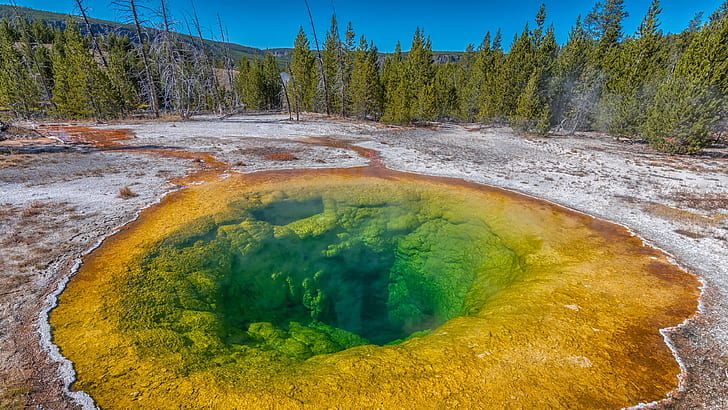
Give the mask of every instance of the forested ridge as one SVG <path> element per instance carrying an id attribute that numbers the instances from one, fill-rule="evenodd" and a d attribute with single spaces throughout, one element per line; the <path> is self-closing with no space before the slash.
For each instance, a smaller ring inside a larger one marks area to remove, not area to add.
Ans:
<path id="1" fill-rule="evenodd" d="M 589 13 L 573 22 L 568 40 L 562 45 L 557 44 L 553 25 L 546 26 L 547 9 L 544 4 L 505 51 L 500 31 L 486 33 L 479 46 L 470 45 L 459 60 L 436 65 L 430 39 L 418 28 L 406 54 L 398 43 L 395 52 L 382 57 L 374 44 L 355 32 L 351 23 L 341 30 L 334 15 L 323 38 L 309 38 L 301 26 L 290 59 L 283 64 L 272 55 L 235 61 L 226 52 L 214 57 L 206 45 L 196 18 L 187 26 L 190 40 L 183 41 L 167 11 L 166 0 L 160 1 L 153 35 L 141 25 L 139 11 L 133 0 L 119 2 L 136 29 L 136 36 L 96 33 L 78 28 L 85 20 L 70 18 L 63 29 L 17 16 L 0 21 L 0 106 L 13 116 L 23 118 L 118 118 L 142 112 L 155 117 L 167 112 L 187 118 L 195 112 L 212 111 L 222 114 L 240 110 L 287 110 L 293 112 L 313 112 L 399 124 L 421 124 L 433 121 L 459 121 L 507 124 L 520 132 L 543 137 L 550 132 L 602 131 L 616 137 L 645 140 L 661 152 L 693 154 L 725 133 L 728 85 L 728 0 L 706 18 L 698 14 L 680 34 L 665 34 L 660 29 L 660 2 L 653 0 L 635 33 L 623 33 L 624 0 L 608 0 L 596 3 Z M 224 29 L 220 23 L 220 34 L 225 42 Z M 86 17 L 80 2 L 81 17 Z"/>

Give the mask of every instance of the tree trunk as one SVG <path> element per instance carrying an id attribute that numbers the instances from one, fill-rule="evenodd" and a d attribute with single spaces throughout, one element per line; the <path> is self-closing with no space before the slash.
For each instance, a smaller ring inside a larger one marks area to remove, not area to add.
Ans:
<path id="1" fill-rule="evenodd" d="M 289 120 L 292 120 L 292 112 L 291 107 L 290 100 L 285 82 L 279 73 L 279 78 L 282 85 L 284 94 L 286 98 L 287 105 L 289 114 Z"/>
<path id="2" fill-rule="evenodd" d="M 138 40 L 141 51 L 148 91 L 150 102 L 150 104 L 156 118 L 160 117 L 158 98 L 152 75 L 148 56 L 145 48 L 140 24 L 134 0 L 129 0 L 130 10 L 132 14 Z"/>
<path id="3" fill-rule="evenodd" d="M 80 12 L 86 26 L 89 37 L 90 37 L 93 49 L 97 52 L 105 68 L 108 69 L 108 64 L 97 42 L 91 26 L 86 14 L 86 11 L 81 2 L 83 0 L 74 0 Z"/>
<path id="4" fill-rule="evenodd" d="M 175 35 L 171 30 L 169 22 L 166 0 L 160 0 L 160 10 L 162 18 L 163 29 L 162 48 L 163 52 L 168 54 L 166 62 L 168 66 L 161 68 L 168 73 L 170 79 L 170 83 L 167 87 L 166 92 L 174 99 L 173 103 L 176 107 L 178 113 L 183 119 L 187 119 L 187 113 L 185 109 L 184 104 L 181 87 L 181 80 L 179 74 L 179 63 L 173 49 L 173 39 Z"/>
<path id="5" fill-rule="evenodd" d="M 291 89 L 293 90 L 293 96 L 295 108 L 296 116 L 296 121 L 300 121 L 299 110 L 299 106 L 298 97 L 296 91 L 295 79 L 293 75 L 291 73 L 290 75 L 292 85 Z M 291 72 L 290 67 L 289 65 L 289 70 L 288 68 L 289 73 Z"/>
<path id="6" fill-rule="evenodd" d="M 35 70 L 38 74 L 45 96 L 51 106 L 55 109 L 55 105 L 52 99 L 52 93 L 48 84 L 48 82 L 44 75 L 37 58 L 35 54 L 35 48 L 31 41 L 31 34 L 27 28 L 27 26 L 18 20 L 22 18 L 19 11 L 15 5 L 14 7 L 14 11 L 17 21 L 19 27 L 23 27 L 23 38 L 26 44 L 25 44 L 28 49 L 28 53 L 33 63 Z M 26 67 L 30 76 L 33 77 L 33 71 L 32 71 L 26 60 Z"/>
<path id="7" fill-rule="evenodd" d="M 304 0 L 308 13 L 312 29 L 317 52 L 318 61 L 323 83 L 325 103 L 325 108 L 327 116 L 330 115 L 330 105 L 328 91 L 328 87 L 327 80 L 323 65 L 323 60 L 322 58 L 313 20 L 309 5 L 307 0 Z"/>
<path id="8" fill-rule="evenodd" d="M 216 104 L 220 114 L 222 111 L 222 104 L 219 100 L 217 92 L 218 86 L 216 77 L 205 45 L 201 30 L 201 28 L 194 4 L 192 4 L 193 10 L 193 23 L 196 30 L 199 41 L 199 46 L 205 61 L 203 62 L 208 72 L 208 78 L 210 82 L 210 95 L 212 98 L 212 102 L 213 108 Z"/>
<path id="9" fill-rule="evenodd" d="M 228 36 L 225 34 L 227 30 L 224 29 L 219 13 L 218 12 L 217 17 L 221 38 L 224 45 L 225 54 L 224 59 L 224 67 L 227 77 L 229 85 L 232 89 L 233 85 L 234 77 L 232 64 L 232 60 L 230 56 L 230 49 L 228 41 Z M 237 102 L 233 97 L 232 106 L 232 111 L 237 106 Z"/>

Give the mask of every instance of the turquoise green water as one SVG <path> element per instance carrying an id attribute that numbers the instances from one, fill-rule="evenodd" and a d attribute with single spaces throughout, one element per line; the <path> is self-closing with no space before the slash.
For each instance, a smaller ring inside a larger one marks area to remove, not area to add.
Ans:
<path id="1" fill-rule="evenodd" d="M 297 192 L 295 198 L 280 193 L 234 202 L 226 212 L 195 220 L 152 248 L 138 260 L 137 272 L 119 287 L 125 307 L 121 322 L 126 329 L 143 333 L 152 330 L 156 338 L 143 348 L 156 355 L 162 350 L 194 350 L 195 356 L 222 357 L 237 351 L 242 355 L 284 355 L 298 360 L 366 344 L 388 345 L 426 334 L 454 317 L 475 313 L 486 297 L 517 278 L 521 269 L 519 259 L 479 218 L 447 217 L 448 208 L 433 207 L 433 200 L 414 189 L 389 199 L 321 192 Z M 160 334 L 166 335 L 164 344 L 157 341 Z"/>

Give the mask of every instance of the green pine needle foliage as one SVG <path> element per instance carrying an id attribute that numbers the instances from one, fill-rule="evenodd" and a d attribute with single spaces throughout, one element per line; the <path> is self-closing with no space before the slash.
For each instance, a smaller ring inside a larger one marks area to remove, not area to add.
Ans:
<path id="1" fill-rule="evenodd" d="M 300 28 L 290 52 L 238 61 L 233 71 L 229 55 L 222 60 L 201 41 L 189 42 L 171 26 L 140 43 L 126 34 L 96 33 L 95 38 L 84 36 L 72 19 L 63 27 L 16 17 L 0 20 L 0 108 L 18 118 L 113 118 L 150 110 L 141 104 L 153 90 L 159 97 L 160 109 L 187 118 L 195 112 L 232 109 L 273 110 L 286 106 L 290 111 L 327 112 L 333 115 L 405 125 L 442 121 L 498 123 L 530 135 L 546 136 L 550 132 L 602 131 L 616 137 L 647 141 L 657 150 L 674 153 L 696 153 L 724 131 L 728 109 L 728 0 L 705 19 L 697 16 L 681 34 L 665 34 L 660 29 L 661 0 L 652 0 L 635 33 L 625 33 L 623 22 L 626 15 L 623 0 L 605 0 L 597 3 L 583 19 L 578 17 L 565 44 L 557 45 L 554 26 L 547 26 L 547 8 L 542 4 L 535 16 L 513 40 L 505 53 L 500 33 L 486 34 L 479 46 L 469 45 L 464 53 L 433 52 L 430 38 L 417 28 L 407 52 L 398 43 L 394 53 L 382 56 L 374 44 L 355 34 L 350 21 L 342 33 L 334 15 L 323 40 L 319 65 L 304 30 Z M 151 80 L 142 75 L 141 50 L 150 55 Z"/>
<path id="2" fill-rule="evenodd" d="M 648 111 L 647 119 L 643 128 L 643 133 L 651 146 L 658 151 L 674 154 L 694 154 L 698 152 L 710 142 L 709 130 L 711 125 L 717 120 L 720 107 L 719 99 L 708 88 L 688 79 L 680 78 L 675 78 L 663 84 L 657 94 L 654 104 Z"/>

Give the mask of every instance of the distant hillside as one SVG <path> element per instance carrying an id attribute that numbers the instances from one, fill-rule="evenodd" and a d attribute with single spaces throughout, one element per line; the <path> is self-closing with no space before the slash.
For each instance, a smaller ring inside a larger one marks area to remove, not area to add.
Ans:
<path id="1" fill-rule="evenodd" d="M 225 48 L 229 48 L 231 58 L 236 62 L 244 57 L 253 58 L 260 58 L 267 52 L 272 54 L 277 59 L 279 66 L 284 67 L 290 60 L 292 48 L 280 48 L 264 50 L 232 43 L 226 43 L 210 40 L 205 40 L 205 44 L 216 58 L 222 57 L 225 53 Z M 47 24 L 57 27 L 65 28 L 66 23 L 69 16 L 65 14 L 44 11 L 22 7 L 15 7 L 8 5 L 0 5 L 0 17 L 14 18 L 16 11 L 29 20 L 41 20 Z M 111 32 L 135 39 L 136 35 L 133 26 L 99 19 L 89 18 L 94 33 L 107 33 Z M 433 56 L 435 63 L 440 64 L 457 61 L 462 57 L 463 52 L 448 52 L 434 51 Z M 185 34 L 179 34 L 182 39 L 192 42 L 198 41 L 197 39 Z M 146 35 L 153 36 L 160 31 L 153 28 L 146 28 Z M 78 20 L 81 31 L 85 33 L 86 28 L 79 16 L 73 16 Z M 380 53 L 380 59 L 382 59 L 392 53 Z"/>
<path id="2" fill-rule="evenodd" d="M 263 56 L 266 51 L 261 49 L 230 43 L 209 40 L 205 40 L 205 44 L 215 57 L 219 58 L 225 54 L 225 47 L 229 48 L 231 57 L 234 61 L 238 61 L 244 57 L 253 58 Z M 49 25 L 64 28 L 69 16 L 65 14 L 44 11 L 21 7 L 17 7 L 18 13 L 31 21 L 40 20 Z M 135 39 L 136 35 L 133 26 L 99 19 L 89 18 L 94 33 L 107 33 L 111 32 Z M 8 5 L 0 5 L 0 17 L 14 18 L 16 14 L 15 7 Z M 284 62 L 290 58 L 290 50 L 286 49 L 267 50 Z M 159 31 L 152 28 L 145 28 L 146 35 L 155 36 Z M 198 40 L 186 34 L 179 34 L 182 39 L 191 42 Z M 74 16 L 79 23 L 79 27 L 85 34 L 86 28 L 80 17 Z"/>

